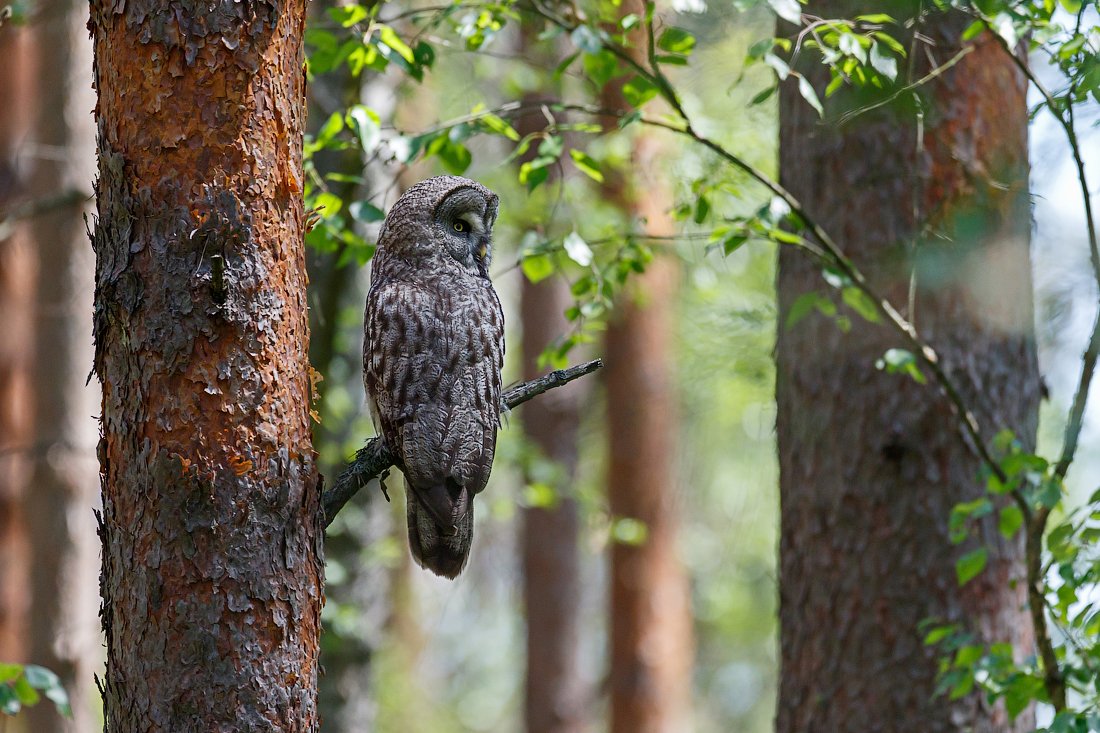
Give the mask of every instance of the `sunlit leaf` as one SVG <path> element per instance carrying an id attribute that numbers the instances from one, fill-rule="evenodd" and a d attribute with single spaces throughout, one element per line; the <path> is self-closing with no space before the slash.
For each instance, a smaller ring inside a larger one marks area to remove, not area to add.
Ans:
<path id="1" fill-rule="evenodd" d="M 664 51 L 675 54 L 686 56 L 691 54 L 695 46 L 696 40 L 694 35 L 683 29 L 675 27 L 669 27 L 662 33 L 657 42 L 657 46 Z"/>
<path id="2" fill-rule="evenodd" d="M 594 180 L 601 183 L 605 180 L 600 168 L 599 162 L 581 150 L 575 149 L 571 149 L 569 152 L 575 166 L 583 173 Z"/>
<path id="3" fill-rule="evenodd" d="M 797 24 L 801 21 L 801 6 L 798 0 L 768 0 L 768 4 L 779 17 L 789 22 Z"/>
<path id="4" fill-rule="evenodd" d="M 813 87 L 809 80 L 803 76 L 799 76 L 799 89 L 800 93 L 807 103 L 817 111 L 819 116 L 823 115 L 823 108 Z"/>
<path id="5" fill-rule="evenodd" d="M 622 92 L 624 97 L 629 105 L 633 107 L 640 107 L 655 97 L 658 92 L 657 87 L 647 79 L 641 76 L 635 76 L 623 85 Z"/>
<path id="6" fill-rule="evenodd" d="M 896 59 L 889 55 L 884 53 L 878 43 L 873 43 L 871 47 L 870 56 L 870 63 L 878 72 L 892 81 L 896 80 L 897 74 L 897 64 Z"/>
<path id="7" fill-rule="evenodd" d="M 581 266 L 586 267 L 592 263 L 593 259 L 593 254 L 591 249 L 588 244 L 576 231 L 571 231 L 565 238 L 563 244 L 565 250 L 568 257 Z"/>

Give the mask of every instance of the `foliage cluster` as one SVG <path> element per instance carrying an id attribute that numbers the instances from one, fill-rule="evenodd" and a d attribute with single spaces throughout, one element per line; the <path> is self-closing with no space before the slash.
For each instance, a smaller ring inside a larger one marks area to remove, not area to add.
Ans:
<path id="1" fill-rule="evenodd" d="M 956 507 L 950 519 L 953 539 L 963 543 L 974 521 L 994 514 L 1005 538 L 1023 533 L 1028 555 L 1028 583 L 1038 654 L 1000 644 L 981 645 L 967 629 L 928 621 L 926 641 L 943 649 L 943 693 L 956 698 L 979 688 L 992 700 L 1002 699 L 1013 717 L 1037 700 L 1055 707 L 1051 731 L 1095 729 L 1097 709 L 1100 613 L 1090 595 L 1095 582 L 1094 546 L 1100 524 L 1095 494 L 1084 508 L 1067 512 L 1063 483 L 1075 453 L 1100 340 L 1095 328 L 1057 461 L 1024 451 L 1009 433 L 988 442 L 934 351 L 897 308 L 874 291 L 855 262 L 759 164 L 736 152 L 684 90 L 681 70 L 695 62 L 708 32 L 682 15 L 671 25 L 650 1 L 642 14 L 622 14 L 617 3 L 569 4 L 456 1 L 447 5 L 389 12 L 384 4 L 340 6 L 308 32 L 311 75 L 343 68 L 353 77 L 397 67 L 414 82 L 422 82 L 444 50 L 487 55 L 518 21 L 536 24 L 542 42 L 568 48 L 551 75 L 568 93 L 531 102 L 483 98 L 458 115 L 421 131 L 398 130 L 361 102 L 333 112 L 306 145 L 307 157 L 326 150 L 354 150 L 366 161 L 386 161 L 404 166 L 431 160 L 454 175 L 468 171 L 484 138 L 494 138 L 506 164 L 524 159 L 514 170 L 515 184 L 532 194 L 551 184 L 550 170 L 569 168 L 596 184 L 619 174 L 624 162 L 613 139 L 643 127 L 658 128 L 693 145 L 698 169 L 683 182 L 673 212 L 686 231 L 672 242 L 648 235 L 640 222 L 603 223 L 599 231 L 551 220 L 521 233 L 517 264 L 531 281 L 567 273 L 575 302 L 566 313 L 575 331 L 546 350 L 545 363 L 560 365 L 575 346 L 590 341 L 623 285 L 663 248 L 698 244 L 722 257 L 735 256 L 746 244 L 763 242 L 802 249 L 821 264 L 823 279 L 838 292 L 835 299 L 812 293 L 797 301 L 785 326 L 816 310 L 847 331 L 856 317 L 893 329 L 905 345 L 882 354 L 878 367 L 942 389 L 956 407 L 962 439 L 972 442 L 985 461 L 987 497 Z M 1075 118 L 1077 108 L 1091 98 L 1100 102 L 1100 36 L 1094 2 L 1044 0 L 971 2 L 940 0 L 919 4 L 913 19 L 880 12 L 839 19 L 813 17 L 797 0 L 739 1 L 742 13 L 766 4 L 783 22 L 779 34 L 750 45 L 742 74 L 766 68 L 772 78 L 747 104 L 765 106 L 788 79 L 828 124 L 841 124 L 888 104 L 918 118 L 924 114 L 923 88 L 970 53 L 970 45 L 916 79 L 912 60 L 920 50 L 920 19 L 930 13 L 957 12 L 971 16 L 963 41 L 988 33 L 1014 59 L 1041 97 L 1031 114 L 1051 113 L 1063 129 L 1077 169 L 1086 210 L 1090 255 L 1100 284 L 1100 255 Z M 382 219 L 381 191 L 345 201 L 331 185 L 348 181 L 344 173 L 321 174 L 307 159 L 309 205 L 320 217 L 308 243 L 321 251 L 341 250 L 343 259 L 365 262 L 373 252 L 365 227 Z M 791 58 L 812 52 L 831 78 L 821 98 Z M 965 584 L 984 570 L 988 552 L 974 543 L 957 561 L 958 583 Z M 1017 53 L 1021 45 L 1061 73 L 1058 85 L 1048 90 Z M 591 100 L 611 81 L 623 81 L 624 109 L 606 109 Z M 546 119 L 542 130 L 521 135 L 514 121 L 535 111 Z M 842 89 L 850 92 L 855 105 L 826 107 Z M 745 211 L 745 200 L 764 200 Z"/>

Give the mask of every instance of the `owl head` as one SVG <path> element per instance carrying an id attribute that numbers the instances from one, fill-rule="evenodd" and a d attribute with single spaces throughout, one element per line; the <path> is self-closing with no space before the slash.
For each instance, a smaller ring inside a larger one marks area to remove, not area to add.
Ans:
<path id="1" fill-rule="evenodd" d="M 388 254 L 410 260 L 444 258 L 454 261 L 472 274 L 487 278 L 492 254 L 491 234 L 497 215 L 499 199 L 492 191 L 472 180 L 456 176 L 439 176 L 422 181 L 407 189 L 393 206 L 386 218 L 379 237 L 379 248 Z"/>

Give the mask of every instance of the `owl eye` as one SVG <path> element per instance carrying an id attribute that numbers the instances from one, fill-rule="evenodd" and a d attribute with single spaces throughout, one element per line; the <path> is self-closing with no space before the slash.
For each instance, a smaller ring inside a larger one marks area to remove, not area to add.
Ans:
<path id="1" fill-rule="evenodd" d="M 466 233 L 469 229 L 469 225 L 465 221 L 461 220 L 456 220 L 452 225 L 455 232 L 462 233 Z"/>

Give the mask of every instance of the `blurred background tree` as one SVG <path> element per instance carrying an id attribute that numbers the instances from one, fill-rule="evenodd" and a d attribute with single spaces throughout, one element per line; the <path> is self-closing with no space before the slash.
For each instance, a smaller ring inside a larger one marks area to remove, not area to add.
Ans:
<path id="1" fill-rule="evenodd" d="M 51 703 L 30 706 L 16 722 L 28 731 L 89 733 L 102 727 L 93 675 L 102 665 L 97 592 L 99 547 L 93 510 L 99 505 L 96 455 L 98 390 L 88 384 L 92 355 L 90 320 L 94 263 L 82 214 L 89 209 L 95 161 L 91 53 L 85 6 L 62 0 L 45 0 L 19 9 L 25 23 L 0 26 L 1 85 L 0 136 L 0 272 L 4 273 L 0 370 L 0 544 L 4 547 L 0 572 L 0 598 L 5 598 L 0 618 L 0 662 L 33 662 L 55 672 L 71 700 L 71 719 L 66 720 Z"/>
<path id="2" fill-rule="evenodd" d="M 378 222 L 406 184 L 441 171 L 477 177 L 502 195 L 493 277 L 509 318 L 506 379 L 519 380 L 591 354 L 607 356 L 605 373 L 522 406 L 503 434 L 469 569 L 456 584 L 438 580 L 413 566 L 405 546 L 400 481 L 390 479 L 391 505 L 373 484 L 339 514 L 328 532 L 320 710 L 326 731 L 773 731 L 779 687 L 780 730 L 806 730 L 821 698 L 841 716 L 829 726 L 864 730 L 864 715 L 897 716 L 891 698 L 914 701 L 909 724 L 950 731 L 988 724 L 1007 731 L 1006 716 L 1050 700 L 1051 664 L 1037 661 L 1021 608 L 1018 531 L 1000 498 L 984 494 L 948 406 L 909 376 L 933 377 L 918 350 L 872 324 L 878 305 L 836 264 L 805 259 L 816 240 L 782 196 L 758 182 L 781 178 L 907 317 L 916 292 L 917 324 L 951 364 L 972 354 L 974 343 L 919 315 L 927 294 L 878 259 L 884 237 L 942 253 L 920 237 L 965 239 L 976 219 L 927 231 L 916 220 L 945 220 L 932 188 L 943 178 L 957 181 L 950 145 L 980 148 L 1008 129 L 1015 147 L 963 176 L 976 189 L 1021 151 L 1020 79 L 1012 78 L 1013 112 L 984 112 L 944 135 L 939 106 L 1008 103 L 1012 59 L 995 45 L 1030 37 L 1051 104 L 1031 79 L 1033 149 L 1039 150 L 1036 251 L 1039 359 L 1054 398 L 1044 413 L 1038 443 L 1053 454 L 1073 400 L 1096 297 L 1081 231 L 1080 189 L 1058 186 L 1077 175 L 1061 134 L 1076 109 L 1077 151 L 1092 165 L 1097 79 L 1096 2 L 961 2 L 946 31 L 937 32 L 948 2 L 801 5 L 794 0 L 575 4 L 537 1 L 514 3 L 318 3 L 310 8 L 306 195 L 320 222 L 308 235 L 316 447 L 329 479 L 371 432 L 361 382 L 362 305 Z M 70 638 L 59 625 L 34 642 L 28 613 L 58 603 L 83 624 L 94 623 L 94 603 L 40 595 L 60 571 L 37 526 L 90 523 L 90 497 L 61 512 L 49 493 L 28 494 L 30 472 L 66 464 L 76 436 L 40 426 L 94 412 L 63 384 L 90 365 L 78 352 L 86 314 L 56 348 L 29 314 L 69 312 L 55 301 L 63 293 L 90 299 L 91 276 L 60 289 L 79 206 L 49 207 L 52 218 L 24 219 L 25 206 L 91 183 L 76 165 L 63 180 L 29 159 L 76 142 L 53 128 L 60 108 L 91 109 L 67 83 L 64 38 L 38 50 L 36 6 L 12 5 L 15 23 L 0 26 L 0 97 L 36 101 L 0 108 L 0 293 L 5 325 L 0 340 L 0 659 L 51 664 L 75 692 L 90 679 L 42 647 Z M 1045 610 L 1081 715 L 1055 717 L 1051 730 L 1087 730 L 1097 617 L 1091 606 L 1090 521 L 1064 512 L 1061 478 L 1081 489 L 1085 468 L 1057 476 L 1033 451 L 1035 367 L 1028 354 L 991 367 L 1028 395 L 984 404 L 982 389 L 971 394 L 987 441 L 996 429 L 1012 427 L 1017 441 L 992 442 L 994 479 L 1003 459 L 1028 466 L 1022 504 L 1054 512 L 1039 584 Z M 786 392 L 787 437 L 784 458 L 784 600 L 778 608 L 779 480 L 773 350 L 779 350 L 781 386 L 829 379 L 836 388 Z M 924 450 L 957 482 L 928 481 L 943 494 L 907 490 Z M 926 410 L 927 440 L 880 424 L 918 419 L 906 410 Z M 1020 180 L 1003 198 L 1022 233 Z M 950 546 L 977 514 L 986 519 L 962 551 Z M 33 469 L 39 443 L 57 443 L 48 466 Z M 885 706 L 875 713 L 852 713 L 837 698 Z M 953 56 L 961 34 L 981 50 L 970 58 Z M 997 629 L 1020 632 L 1008 654 L 985 643 L 1010 640 Z M 1027 481 L 1054 488 L 1053 499 L 1033 499 Z M 776 637 L 778 614 L 784 616 L 782 686 Z M 976 578 L 959 592 L 951 563 Z M 824 620 L 848 599 L 847 625 Z M 844 426 L 881 417 L 861 438 Z M 926 615 L 944 616 L 930 634 L 916 626 Z M 799 540 L 805 536 L 831 541 L 842 555 Z M 900 483 L 881 474 L 895 464 L 908 466 Z M 852 399 L 838 427 L 838 391 Z M 978 365 L 961 377 L 988 384 Z M 913 44 L 914 27 L 937 45 Z M 875 684 L 897 695 L 861 694 Z M 912 570 L 936 566 L 933 582 Z M 852 473 L 866 458 L 873 477 Z M 782 251 L 777 302 L 776 243 Z M 1009 407 L 1029 414 L 1001 420 Z"/>

